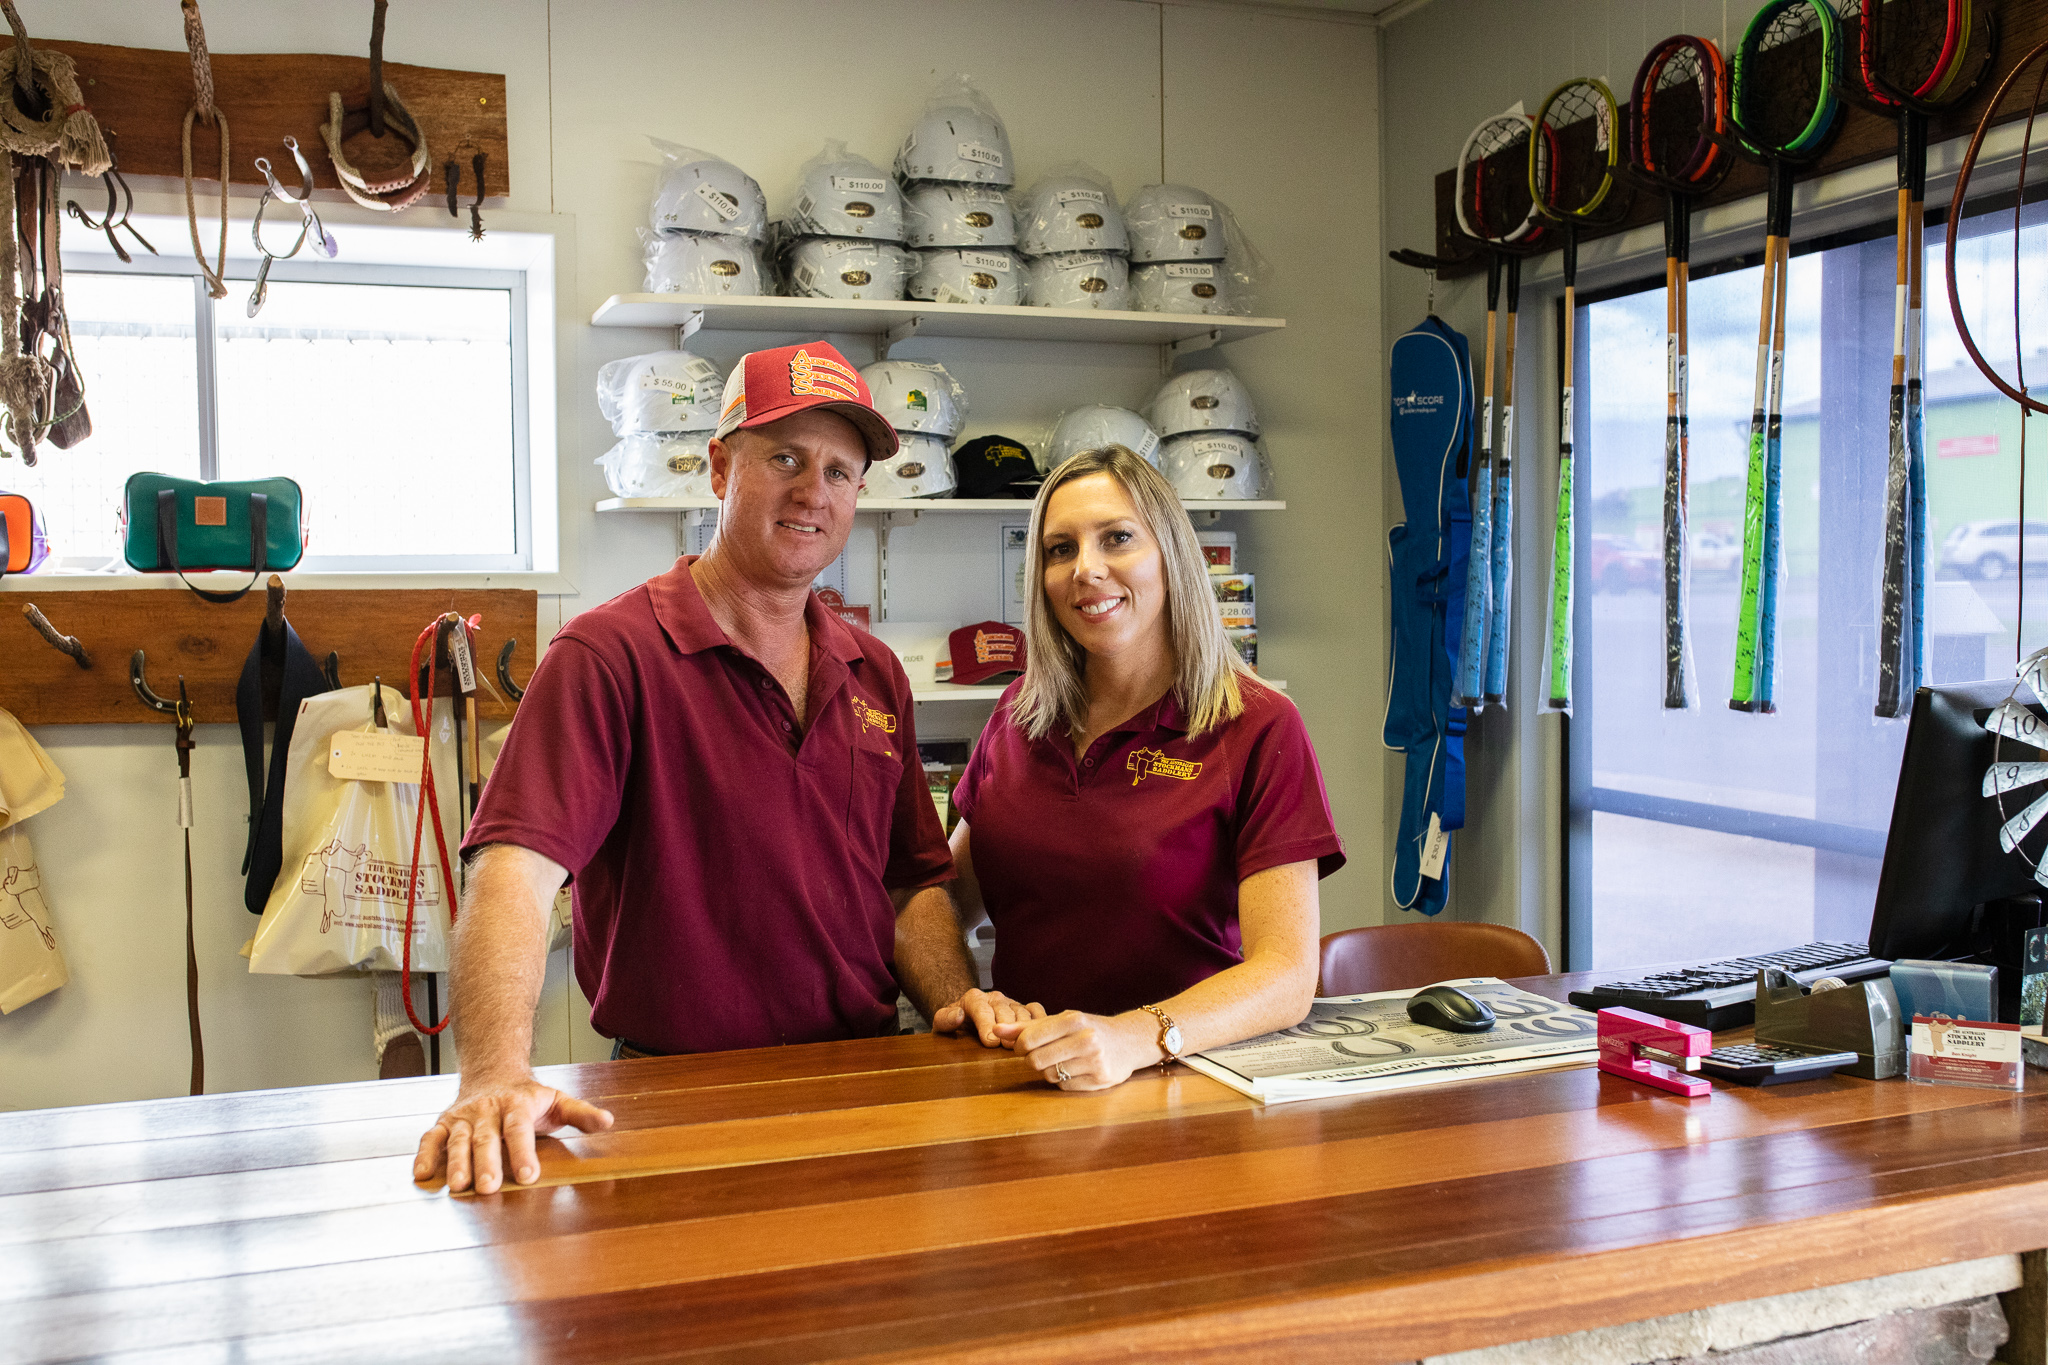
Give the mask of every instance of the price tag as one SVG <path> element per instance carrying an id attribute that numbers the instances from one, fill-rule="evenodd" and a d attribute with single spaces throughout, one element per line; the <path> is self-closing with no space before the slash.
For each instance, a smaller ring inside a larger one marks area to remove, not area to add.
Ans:
<path id="1" fill-rule="evenodd" d="M 420 737 L 363 730 L 338 731 L 329 738 L 329 773 L 336 779 L 414 783 L 419 781 L 425 758 L 425 741 Z"/>
<path id="2" fill-rule="evenodd" d="M 1441 881 L 1449 842 L 1449 832 L 1441 828 L 1438 815 L 1434 811 L 1431 815 L 1420 866 L 1421 877 Z"/>
<path id="3" fill-rule="evenodd" d="M 467 628 L 459 623 L 450 631 L 449 638 L 450 655 L 456 669 L 459 689 L 463 695 L 473 694 L 477 689 L 477 678 L 473 659 L 471 654 Z"/>

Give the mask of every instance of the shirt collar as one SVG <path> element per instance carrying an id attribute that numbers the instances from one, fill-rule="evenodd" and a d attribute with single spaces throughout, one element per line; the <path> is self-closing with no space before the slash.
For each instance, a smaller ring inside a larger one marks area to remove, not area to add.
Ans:
<path id="1" fill-rule="evenodd" d="M 686 555 L 669 571 L 647 581 L 650 603 L 660 627 L 679 651 L 689 655 L 732 642 L 713 617 L 690 570 L 700 556 Z M 831 612 L 812 592 L 805 603 L 805 619 L 814 647 L 848 665 L 865 657 L 852 628 Z"/>

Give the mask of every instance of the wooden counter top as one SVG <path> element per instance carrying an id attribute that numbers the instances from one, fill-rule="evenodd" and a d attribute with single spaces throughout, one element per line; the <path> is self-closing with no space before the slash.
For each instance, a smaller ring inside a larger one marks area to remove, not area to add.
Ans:
<path id="1" fill-rule="evenodd" d="M 479 1199 L 413 1186 L 408 1165 L 419 1134 L 454 1090 L 448 1077 L 0 1115 L 0 1362 L 148 1352 L 172 1358 L 320 1361 L 962 1358 L 1014 1362 L 1315 1355 L 1393 1362 L 2048 1245 L 2048 1078 L 2030 1070 L 2025 1096 L 1840 1078 L 1761 1090 L 1725 1087 L 1690 1103 L 1581 1068 L 1265 1109 L 1182 1067 L 1091 1096 L 1049 1090 L 1018 1059 L 960 1040 L 926 1036 L 548 1069 L 546 1079 L 615 1110 L 613 1132 L 542 1144 L 543 1183 Z"/>

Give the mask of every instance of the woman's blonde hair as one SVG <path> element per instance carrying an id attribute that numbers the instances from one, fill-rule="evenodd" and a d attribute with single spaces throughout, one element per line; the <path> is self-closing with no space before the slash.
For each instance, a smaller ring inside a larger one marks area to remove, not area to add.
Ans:
<path id="1" fill-rule="evenodd" d="M 1123 489 L 1162 554 L 1169 642 L 1177 676 L 1172 691 L 1185 717 L 1187 733 L 1194 736 L 1243 713 L 1242 679 L 1253 677 L 1225 634 L 1208 579 L 1206 562 L 1189 519 L 1170 483 L 1149 463 L 1121 444 L 1076 453 L 1051 473 L 1038 493 L 1030 518 L 1026 604 L 1027 667 L 1012 707 L 1012 716 L 1033 740 L 1054 731 L 1083 732 L 1089 708 L 1085 680 L 1086 652 L 1058 622 L 1046 600 L 1044 526 L 1049 500 L 1062 485 L 1097 473 L 1108 473 Z"/>

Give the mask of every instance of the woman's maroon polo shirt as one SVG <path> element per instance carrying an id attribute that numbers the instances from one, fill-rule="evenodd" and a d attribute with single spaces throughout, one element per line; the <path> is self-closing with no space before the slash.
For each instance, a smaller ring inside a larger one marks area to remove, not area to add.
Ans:
<path id="1" fill-rule="evenodd" d="M 1282 695 L 1256 683 L 1246 683 L 1241 716 L 1192 739 L 1172 694 L 1095 741 L 1078 763 L 1070 739 L 1054 735 L 1032 742 L 1010 718 L 1013 684 L 979 742 L 954 797 L 971 828 L 971 861 L 996 934 L 993 985 L 1015 999 L 1109 1015 L 1163 1000 L 1242 960 L 1237 907 L 1239 882 L 1262 870 L 1315 858 L 1324 877 L 1345 863 L 1315 755 L 1296 707 Z"/>
<path id="2" fill-rule="evenodd" d="M 560 863 L 575 875 L 574 965 L 598 1032 L 665 1052 L 699 1052 L 874 1035 L 895 1030 L 894 909 L 888 892 L 947 881 L 954 869 L 916 751 L 909 681 L 889 647 L 843 623 L 813 597 L 805 610 L 811 637 L 807 730 L 799 734 L 787 694 L 763 665 L 731 642 L 713 620 L 689 572 L 690 556 L 670 571 L 570 621 L 552 642 L 528 687 L 467 836 L 465 852 L 493 842 L 524 846 Z"/>

